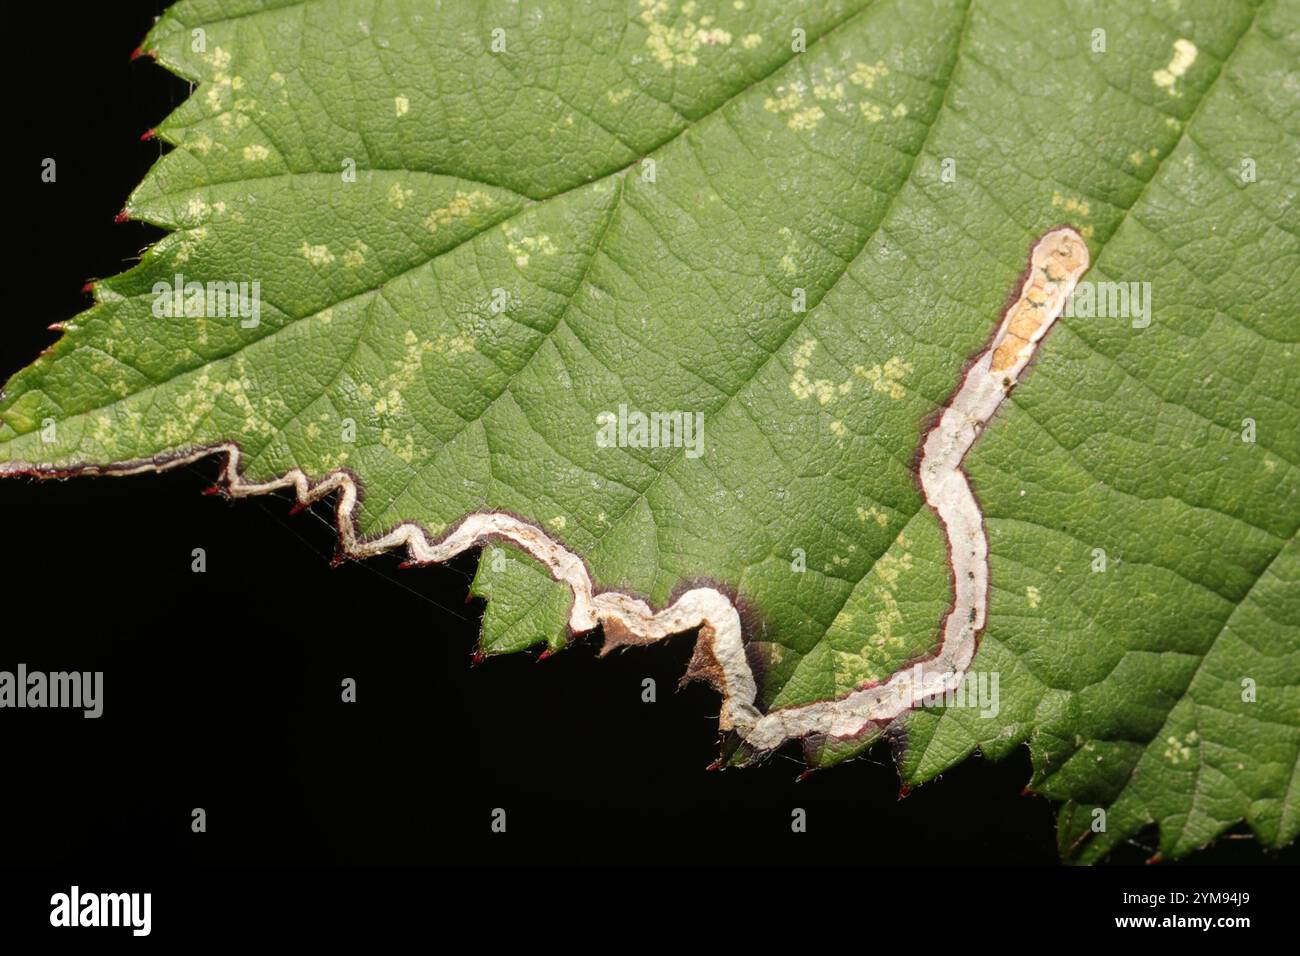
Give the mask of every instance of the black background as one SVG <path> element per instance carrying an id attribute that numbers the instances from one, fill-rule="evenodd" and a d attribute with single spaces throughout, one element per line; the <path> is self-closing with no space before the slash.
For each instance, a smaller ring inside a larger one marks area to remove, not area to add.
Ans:
<path id="1" fill-rule="evenodd" d="M 61 867 L 186 867 L 205 864 L 686 863 L 1056 864 L 1054 806 L 1020 793 L 1031 773 L 1026 749 L 999 763 L 975 757 L 902 800 L 887 749 L 800 783 L 793 752 L 746 771 L 704 772 L 716 755 L 717 697 L 701 685 L 672 692 L 689 656 L 689 639 L 597 660 L 594 639 L 541 662 L 531 653 L 470 664 L 481 606 L 467 601 L 472 555 L 444 568 L 399 571 L 396 557 L 330 567 L 334 539 L 328 506 L 290 517 L 288 497 L 230 501 L 201 495 L 219 471 L 216 458 L 159 476 L 41 483 L 25 479 L 0 481 L 2 628 L 0 668 L 104 670 L 106 710 L 98 721 L 63 711 L 3 711 L 3 862 Z M 45 328 L 86 308 L 85 280 L 122 271 L 159 232 L 141 224 L 112 222 L 126 196 L 165 147 L 138 138 L 188 95 L 188 86 L 147 59 L 127 61 L 164 3 L 79 4 L 74 23 L 53 3 L 9 10 L 8 147 L 11 249 L 0 379 L 7 378 L 56 337 Z M 1294 862 L 1295 850 L 1267 854 L 1251 839 L 1224 839 L 1190 863 Z M 1141 862 L 1153 848 L 1135 843 L 1116 852 L 1112 862 Z M 340 702 L 340 680 L 358 680 L 358 703 Z M 58 160 L 57 184 L 39 181 L 44 157 Z M 640 702 L 644 677 L 658 681 L 659 702 Z M 808 833 L 790 832 L 794 807 L 807 809 Z M 191 549 L 206 549 L 207 573 L 191 573 Z M 194 807 L 206 809 L 208 833 L 190 832 Z M 490 832 L 490 813 L 505 808 L 508 833 Z"/>

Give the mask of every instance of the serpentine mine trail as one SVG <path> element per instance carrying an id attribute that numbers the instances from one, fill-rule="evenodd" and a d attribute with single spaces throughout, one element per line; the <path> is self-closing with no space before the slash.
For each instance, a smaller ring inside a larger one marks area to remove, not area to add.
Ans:
<path id="1" fill-rule="evenodd" d="M 49 477 L 76 474 L 124 475 L 169 469 L 219 452 L 227 455 L 221 478 L 234 498 L 293 488 L 302 506 L 339 491 L 336 507 L 342 553 L 361 558 L 404 546 L 413 564 L 444 562 L 491 539 L 508 541 L 523 549 L 573 592 L 568 626 L 579 634 L 603 625 L 607 647 L 649 644 L 699 627 L 690 673 L 708 679 L 723 695 L 719 727 L 736 732 L 747 747 L 759 752 L 772 750 L 786 741 L 813 735 L 848 738 L 889 722 L 927 697 L 956 689 L 964 679 L 986 621 L 989 582 L 988 545 L 981 511 L 961 465 L 967 453 L 1018 379 L 1089 265 L 1087 245 L 1073 228 L 1062 226 L 1045 233 L 1031 248 L 1029 268 L 1016 299 L 1007 309 L 989 346 L 968 365 L 952 397 L 922 441 L 918 475 L 926 502 L 941 522 L 946 539 L 954 595 L 933 656 L 902 669 L 882 683 L 862 686 L 837 699 L 761 712 L 757 704 L 758 687 L 745 652 L 740 616 L 730 598 L 715 588 L 696 588 L 683 593 L 672 605 L 657 612 L 641 600 L 616 591 L 596 592 L 585 563 L 538 527 L 506 513 L 484 512 L 468 515 L 445 536 L 433 542 L 417 524 L 403 523 L 378 539 L 359 539 L 352 518 L 359 492 L 352 476 L 339 470 L 314 483 L 297 468 L 269 482 L 252 483 L 240 476 L 240 448 L 231 442 L 164 458 L 62 470 L 19 461 L 0 464 L 0 475 L 18 473 Z"/>

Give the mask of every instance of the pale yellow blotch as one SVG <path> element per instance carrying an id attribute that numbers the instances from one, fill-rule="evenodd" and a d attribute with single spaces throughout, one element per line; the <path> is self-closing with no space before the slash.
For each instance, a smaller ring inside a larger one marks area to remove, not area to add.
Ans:
<path id="1" fill-rule="evenodd" d="M 208 230 L 206 226 L 200 226 L 195 228 L 174 233 L 160 241 L 154 248 L 157 253 L 171 252 L 172 262 L 178 265 L 186 263 L 199 246 L 205 241 L 208 235 Z"/>
<path id="2" fill-rule="evenodd" d="M 882 579 L 892 592 L 896 587 L 900 576 L 904 571 L 910 571 L 913 566 L 913 558 L 910 552 L 905 551 L 900 555 L 896 555 L 891 551 L 883 555 L 877 562 L 873 572 Z M 898 544 L 906 546 L 906 540 L 900 537 Z"/>
<path id="3" fill-rule="evenodd" d="M 815 339 L 809 339 L 804 342 L 796 349 L 793 361 L 793 363 L 797 369 L 806 369 L 810 363 L 812 355 L 816 348 L 817 343 Z"/>
<path id="4" fill-rule="evenodd" d="M 218 71 L 223 71 L 230 65 L 232 58 L 230 53 L 220 46 L 216 46 L 211 54 L 207 58 L 210 64 Z"/>
<path id="5" fill-rule="evenodd" d="M 837 102 L 843 101 L 845 97 L 845 88 L 843 82 L 835 82 L 833 85 L 828 82 L 824 84 L 815 84 L 813 88 L 814 97 L 819 100 Z"/>
<path id="6" fill-rule="evenodd" d="M 455 221 L 468 218 L 475 209 L 489 207 L 492 203 L 491 197 L 481 189 L 467 193 L 458 190 L 451 201 L 445 206 L 431 211 L 424 220 L 424 225 L 432 232 L 436 232 L 438 228 L 450 225 Z"/>
<path id="7" fill-rule="evenodd" d="M 611 104 L 618 105 L 625 101 L 634 91 L 629 87 L 617 91 L 613 90 L 607 90 L 606 97 Z"/>
<path id="8" fill-rule="evenodd" d="M 285 85 L 285 78 L 283 74 L 277 71 L 278 72 L 273 72 L 269 75 L 269 79 L 272 84 L 278 87 Z"/>
<path id="9" fill-rule="evenodd" d="M 784 113 L 797 109 L 802 102 L 802 95 L 799 89 L 793 86 L 788 89 L 783 85 L 776 87 L 778 98 L 768 97 L 764 99 L 764 107 L 767 111 L 775 113 Z"/>
<path id="10" fill-rule="evenodd" d="M 1041 601 L 1041 594 L 1038 588 L 1034 586 L 1028 586 L 1026 589 L 1026 598 L 1028 606 L 1032 609 L 1038 608 Z"/>
<path id="11" fill-rule="evenodd" d="M 213 208 L 205 201 L 201 198 L 197 197 L 193 197 L 186 204 L 182 217 L 187 222 L 199 223 L 208 218 Z"/>
<path id="12" fill-rule="evenodd" d="M 828 404 L 834 397 L 834 386 L 829 380 L 821 379 L 810 381 L 803 369 L 798 369 L 793 375 L 790 386 L 791 390 L 798 399 L 804 400 L 815 395 L 821 404 Z"/>
<path id="13" fill-rule="evenodd" d="M 393 455 L 408 464 L 414 464 L 417 457 L 417 450 L 414 440 L 414 435 L 408 432 L 399 437 L 395 435 L 391 427 L 385 426 L 379 432 L 380 443 Z"/>
<path id="14" fill-rule="evenodd" d="M 913 370 L 913 366 L 898 356 L 894 356 L 881 365 L 875 365 L 869 368 L 859 365 L 854 367 L 853 374 L 870 382 L 874 391 L 884 394 L 894 400 L 900 400 L 906 396 L 906 390 L 902 383 L 906 376 Z"/>
<path id="15" fill-rule="evenodd" d="M 1185 38 L 1180 38 L 1173 43 L 1174 51 L 1168 66 L 1153 72 L 1152 77 L 1155 84 L 1175 96 L 1181 95 L 1175 88 L 1178 79 L 1182 77 L 1196 60 L 1198 53 L 1196 45 L 1191 41 Z"/>
<path id="16" fill-rule="evenodd" d="M 406 115 L 410 109 L 410 101 L 405 95 L 397 95 L 394 100 L 395 108 L 395 115 L 399 118 Z"/>
<path id="17" fill-rule="evenodd" d="M 407 201 L 413 197 L 413 189 L 405 188 L 398 182 L 394 182 L 390 187 L 387 194 L 387 198 L 390 205 L 396 209 L 401 210 L 405 205 Z"/>
<path id="18" fill-rule="evenodd" d="M 549 256 L 557 252 L 558 248 L 548 235 L 528 236 L 523 234 L 521 230 L 507 222 L 503 227 L 508 239 L 506 246 L 507 250 L 514 258 L 516 265 L 521 268 L 525 267 L 529 264 L 532 254 L 536 252 Z"/>
<path id="19" fill-rule="evenodd" d="M 566 516 L 558 515 L 551 519 L 550 525 L 556 529 L 561 531 L 565 529 L 567 522 Z"/>
<path id="20" fill-rule="evenodd" d="M 759 46 L 762 42 L 762 38 L 760 34 L 750 33 L 741 38 L 741 46 L 747 50 L 751 50 Z"/>
<path id="21" fill-rule="evenodd" d="M 829 380 L 821 379 L 813 381 L 808 378 L 806 371 L 811 361 L 812 355 L 816 347 L 816 340 L 808 339 L 796 349 L 793 359 L 795 370 L 789 387 L 797 399 L 804 400 L 815 395 L 821 404 L 827 404 L 834 396 L 834 386 Z"/>
<path id="22" fill-rule="evenodd" d="M 1190 744 L 1197 742 L 1194 733 L 1181 742 L 1176 736 L 1170 735 L 1166 740 L 1166 748 L 1163 755 L 1170 763 L 1175 764 L 1191 759 L 1192 754 Z"/>
<path id="23" fill-rule="evenodd" d="M 798 271 L 796 256 L 799 250 L 793 231 L 789 226 L 783 226 L 779 229 L 779 233 L 786 241 L 785 251 L 779 263 L 781 269 L 787 276 L 795 276 Z"/>
<path id="24" fill-rule="evenodd" d="M 381 395 L 373 404 L 374 413 L 381 415 L 395 415 L 401 413 L 405 406 L 403 395 L 415 380 L 422 367 L 425 354 L 433 350 L 434 346 L 432 342 L 421 342 L 413 330 L 407 330 L 403 339 L 405 348 L 403 356 L 396 364 L 391 372 L 380 382 L 375 390 Z"/>
<path id="25" fill-rule="evenodd" d="M 1128 155 L 1128 161 L 1135 166 L 1140 166 L 1143 164 L 1145 157 L 1140 151 L 1135 151 Z"/>
<path id="26" fill-rule="evenodd" d="M 366 261 L 365 256 L 369 252 L 369 248 L 362 240 L 356 239 L 350 248 L 345 251 L 343 255 L 343 261 L 346 266 L 350 268 L 357 268 L 363 265 Z"/>
<path id="27" fill-rule="evenodd" d="M 874 88 L 876 82 L 880 77 L 887 76 L 890 72 L 883 60 L 878 60 L 873 66 L 860 62 L 856 63 L 854 71 L 848 75 L 849 80 L 856 85 L 869 90 Z"/>
<path id="28" fill-rule="evenodd" d="M 268 149 L 264 146 L 260 144 L 251 144 L 243 148 L 243 155 L 246 160 L 253 161 L 262 161 L 268 158 L 270 154 Z"/>
<path id="29" fill-rule="evenodd" d="M 712 26 L 713 17 L 706 17 L 698 22 L 689 18 L 694 15 L 695 5 L 687 2 L 681 9 L 686 18 L 679 26 L 662 23 L 660 17 L 670 11 L 666 0 L 640 0 L 641 11 L 638 17 L 648 30 L 645 43 L 658 63 L 665 69 L 698 65 L 698 52 L 701 46 L 730 45 L 733 36 L 727 30 Z"/>
<path id="30" fill-rule="evenodd" d="M 248 116 L 241 113 L 222 112 L 218 117 L 218 122 L 224 133 L 229 134 L 235 131 L 241 130 L 249 124 L 250 120 Z"/>
<path id="31" fill-rule="evenodd" d="M 878 104 L 864 102 L 859 105 L 860 111 L 864 118 L 870 123 L 879 123 L 883 118 L 883 110 Z"/>
<path id="32" fill-rule="evenodd" d="M 858 520 L 864 523 L 869 520 L 874 520 L 879 526 L 884 527 L 888 522 L 887 516 L 874 505 L 865 509 L 860 506 L 856 509 Z"/>
<path id="33" fill-rule="evenodd" d="M 431 351 L 445 358 L 455 357 L 475 350 L 476 340 L 470 335 L 461 333 L 453 335 L 441 334 L 433 341 Z"/>
<path id="34" fill-rule="evenodd" d="M 908 109 L 905 103 L 900 102 L 892 109 L 892 116 L 897 119 L 905 118 L 908 114 Z"/>
<path id="35" fill-rule="evenodd" d="M 847 436 L 848 432 L 847 428 L 841 420 L 835 420 L 830 423 L 830 430 L 837 438 L 842 439 Z"/>
<path id="36" fill-rule="evenodd" d="M 1060 207 L 1069 212 L 1076 213 L 1082 216 L 1086 216 L 1090 215 L 1090 205 L 1087 201 L 1065 196 L 1058 192 L 1054 192 L 1051 202 L 1054 207 Z"/>
<path id="37" fill-rule="evenodd" d="M 325 266 L 333 263 L 335 259 L 334 255 L 325 244 L 311 244 L 304 240 L 298 252 L 311 264 L 318 267 Z"/>
<path id="38" fill-rule="evenodd" d="M 821 107 L 815 105 L 793 113 L 787 121 L 788 128 L 798 131 L 805 131 L 813 129 L 824 118 L 825 114 Z"/>

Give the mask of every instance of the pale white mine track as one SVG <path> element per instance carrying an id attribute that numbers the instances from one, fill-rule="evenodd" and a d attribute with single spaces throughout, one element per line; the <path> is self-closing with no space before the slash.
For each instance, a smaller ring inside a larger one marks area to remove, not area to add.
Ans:
<path id="1" fill-rule="evenodd" d="M 1031 248 L 1027 272 L 1017 296 L 1005 312 L 989 345 L 967 366 L 951 398 L 922 440 L 918 469 L 921 487 L 945 534 L 954 596 L 931 657 L 900 669 L 887 680 L 856 689 L 836 699 L 762 712 L 757 704 L 758 685 L 746 655 L 740 615 L 729 596 L 712 587 L 687 590 L 672 605 L 657 611 L 641 600 L 621 592 L 596 590 L 585 562 L 537 526 L 513 515 L 492 511 L 469 514 L 441 539 L 433 540 L 416 524 L 405 522 L 378 538 L 359 538 L 353 520 L 359 490 L 352 475 L 338 470 L 315 482 L 298 468 L 267 482 L 249 482 L 240 473 L 241 449 L 230 442 L 159 459 L 59 469 L 23 462 L 0 462 L 0 474 L 24 474 L 49 477 L 76 474 L 120 476 L 171 469 L 218 453 L 226 456 L 220 480 L 231 497 L 243 497 L 294 489 L 299 505 L 308 505 L 338 491 L 336 512 L 342 553 L 359 559 L 404 546 L 412 564 L 441 563 L 492 540 L 509 541 L 533 557 L 573 593 L 568 626 L 577 634 L 603 626 L 609 646 L 651 643 L 700 628 L 691 671 L 708 678 L 721 693 L 720 729 L 734 731 L 752 751 L 767 752 L 790 740 L 816 734 L 846 739 L 893 720 L 926 698 L 956 689 L 965 678 L 986 622 L 989 587 L 988 544 L 981 510 L 962 467 L 966 455 L 1027 366 L 1089 264 L 1087 245 L 1075 230 L 1064 225 L 1045 233 Z"/>

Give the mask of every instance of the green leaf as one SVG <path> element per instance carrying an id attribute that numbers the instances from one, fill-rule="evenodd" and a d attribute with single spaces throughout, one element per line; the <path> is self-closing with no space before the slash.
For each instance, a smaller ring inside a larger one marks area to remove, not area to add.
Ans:
<path id="1" fill-rule="evenodd" d="M 95 284 L 95 302 L 0 397 L 0 473 L 129 473 L 225 450 L 232 494 L 294 486 L 302 499 L 338 492 L 345 548 L 356 557 L 403 543 L 422 561 L 486 540 L 460 523 L 466 515 L 501 514 L 474 585 L 488 600 L 482 646 L 487 654 L 565 642 L 602 620 L 610 646 L 647 642 L 704 623 L 691 673 L 726 689 L 727 759 L 742 764 L 764 755 L 749 717 L 811 712 L 935 653 L 954 596 L 948 537 L 917 483 L 918 446 L 997 327 L 1037 238 L 1064 224 L 1088 241 L 1091 283 L 1139 283 L 1150 315 L 1065 316 L 964 459 L 989 542 L 987 626 L 967 675 L 998 678 L 997 707 L 919 707 L 848 733 L 810 733 L 803 742 L 810 763 L 839 763 L 888 735 L 908 785 L 931 779 L 978 749 L 994 758 L 1028 742 L 1036 791 L 1061 800 L 1061 852 L 1090 862 L 1154 824 L 1163 856 L 1183 856 L 1242 821 L 1269 847 L 1293 841 L 1300 827 L 1300 387 L 1296 306 L 1300 17 L 1297 0 L 1174 3 L 962 2 L 418 2 L 185 0 L 163 15 L 144 48 L 197 89 L 156 131 L 172 147 L 127 202 L 126 213 L 169 230 L 131 271 Z M 620 411 L 702 414 L 702 445 L 603 447 L 597 424 Z M 156 315 L 161 290 L 180 281 L 254 287 L 242 314 Z M 655 617 L 624 594 L 666 608 L 687 591 L 710 604 L 694 617 Z M 733 604 L 744 626 L 745 658 L 720 659 Z M 573 593 L 585 574 L 599 596 L 584 613 Z M 737 691 L 739 672 L 757 681 L 754 702 Z"/>

